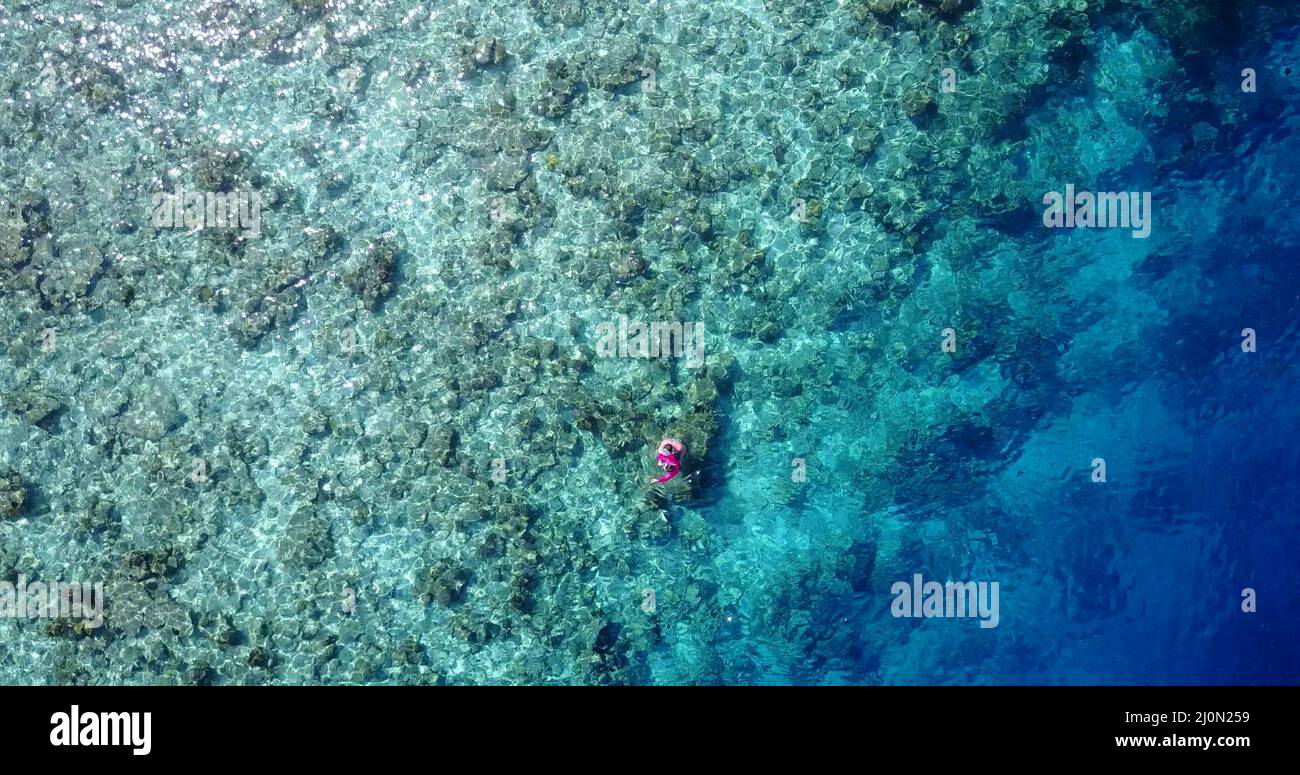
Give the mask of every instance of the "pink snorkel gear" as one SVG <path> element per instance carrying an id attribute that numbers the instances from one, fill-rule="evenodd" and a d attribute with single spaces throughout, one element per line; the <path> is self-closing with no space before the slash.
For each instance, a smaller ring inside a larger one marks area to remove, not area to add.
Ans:
<path id="1" fill-rule="evenodd" d="M 680 458 L 685 452 L 685 448 L 681 441 L 676 439 L 667 438 L 660 441 L 657 451 L 656 463 L 665 469 L 665 473 L 662 477 L 652 480 L 652 483 L 665 483 L 679 474 L 681 469 Z"/>

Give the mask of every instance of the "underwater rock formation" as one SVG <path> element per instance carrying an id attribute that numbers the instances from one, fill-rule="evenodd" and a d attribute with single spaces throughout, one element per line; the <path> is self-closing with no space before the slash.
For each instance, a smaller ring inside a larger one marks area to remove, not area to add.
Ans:
<path id="1" fill-rule="evenodd" d="M 357 267 L 345 277 L 345 283 L 361 300 L 367 311 L 375 311 L 393 289 L 393 277 L 400 252 L 394 240 L 386 236 L 372 241 L 367 245 L 365 253 Z"/>
<path id="2" fill-rule="evenodd" d="M 5 467 L 0 467 L 0 516 L 7 518 L 15 518 L 21 514 L 27 497 L 26 488 L 22 478 L 15 470 Z"/>

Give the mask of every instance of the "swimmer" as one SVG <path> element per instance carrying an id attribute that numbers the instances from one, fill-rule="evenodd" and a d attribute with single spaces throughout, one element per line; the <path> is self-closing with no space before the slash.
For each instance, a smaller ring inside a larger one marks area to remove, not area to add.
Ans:
<path id="1" fill-rule="evenodd" d="M 651 478 L 650 482 L 654 484 L 663 483 L 672 479 L 680 473 L 681 459 L 685 452 L 685 448 L 680 440 L 668 438 L 661 441 L 657 451 L 656 463 L 665 470 L 665 474 L 658 478 Z"/>

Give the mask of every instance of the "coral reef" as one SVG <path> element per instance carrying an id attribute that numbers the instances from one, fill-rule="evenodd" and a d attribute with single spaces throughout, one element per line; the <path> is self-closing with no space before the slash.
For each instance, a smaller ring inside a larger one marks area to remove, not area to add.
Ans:
<path id="1" fill-rule="evenodd" d="M 22 513 L 27 496 L 25 484 L 19 473 L 9 468 L 0 467 L 0 515 L 9 518 L 14 518 Z"/>
<path id="2" fill-rule="evenodd" d="M 393 276 L 400 251 L 392 239 L 386 237 L 374 241 L 367 245 L 365 254 L 356 268 L 345 276 L 345 281 L 349 288 L 359 297 L 367 310 L 374 311 L 391 292 L 393 287 Z"/>
<path id="3" fill-rule="evenodd" d="M 1198 365 L 1222 355 L 1220 330 L 1203 352 L 1158 326 L 1178 318 L 1172 301 L 1212 286 L 1203 238 L 1183 231 L 1137 258 L 1105 241 L 1048 240 L 1030 232 L 1043 190 L 1200 168 L 1245 142 L 1247 121 L 1284 115 L 1294 88 L 1278 68 L 1253 103 L 1208 63 L 1228 49 L 1217 30 L 1258 47 L 1287 9 L 1280 1 L 1237 11 L 1210 2 L 945 0 L 624 4 L 551 0 L 438 7 L 303 0 L 219 3 L 198 10 L 119 2 L 88 14 L 26 3 L 0 83 L 11 98 L 0 118 L 0 552 L 0 576 L 104 580 L 110 607 L 104 633 L 67 620 L 13 628 L 16 646 L 0 656 L 0 683 L 589 683 L 895 680 L 914 653 L 933 653 L 935 680 L 955 680 L 957 646 L 840 614 L 920 566 L 954 574 L 1031 555 L 1057 559 L 1099 598 L 1117 593 L 1106 550 L 1080 530 L 1052 542 L 1012 508 L 1032 439 L 1098 407 L 1076 404 L 1088 373 L 1120 378 L 1140 359 L 1182 369 L 1144 343 L 1155 331 Z M 175 190 L 258 194 L 260 228 L 165 228 L 150 218 L 152 196 Z M 640 356 L 600 348 L 601 325 L 621 321 L 700 325 L 699 349 Z M 686 443 L 685 476 L 650 487 L 656 444 L 667 435 Z M 1028 578 L 1022 586 L 1056 590 L 1060 580 Z M 1287 275 L 1251 265 L 1261 284 Z M 996 667 L 1013 657 L 970 649 Z M 1052 436 L 1044 460 L 1069 446 Z"/>

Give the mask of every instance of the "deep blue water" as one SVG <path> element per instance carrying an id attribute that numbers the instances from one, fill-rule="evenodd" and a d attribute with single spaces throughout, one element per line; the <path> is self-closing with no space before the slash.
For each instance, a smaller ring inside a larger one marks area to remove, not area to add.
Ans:
<path id="1" fill-rule="evenodd" d="M 857 683 L 1132 684 L 1293 684 L 1300 675 L 1299 473 L 1297 336 L 1300 332 L 1300 246 L 1294 212 L 1300 204 L 1300 124 L 1294 111 L 1296 28 L 1280 29 L 1270 50 L 1224 49 L 1225 59 L 1178 88 L 1210 91 L 1235 83 L 1235 63 L 1270 62 L 1279 99 L 1242 100 L 1242 123 L 1201 150 L 1185 131 L 1196 115 L 1156 123 L 1131 136 L 1138 157 L 1095 177 L 1102 189 L 1153 191 L 1156 223 L 1149 240 L 1014 226 L 1012 269 L 1054 276 L 1040 301 L 1051 309 L 1024 386 L 1043 395 L 1010 397 L 1017 407 L 999 419 L 999 450 L 965 447 L 942 461 L 935 454 L 916 460 L 924 493 L 883 510 L 907 530 L 937 519 L 949 530 L 981 529 L 1001 538 L 994 547 L 978 541 L 954 548 L 909 547 L 903 568 L 930 578 L 1001 580 L 1001 621 L 997 629 L 978 629 L 972 620 L 892 618 L 887 585 L 872 571 L 881 547 L 870 537 L 852 544 L 846 591 L 809 590 L 797 646 L 778 656 L 756 656 L 744 630 L 726 630 L 723 645 L 744 681 Z M 1029 126 L 1094 125 L 1097 95 L 1082 87 L 1040 97 Z M 1108 153 L 1116 135 L 1104 128 L 1070 147 L 1030 146 L 1025 155 L 1029 169 L 1053 164 L 1034 155 Z M 1253 328 L 1261 344 L 1250 354 L 1242 349 L 1244 328 Z M 1093 458 L 1106 460 L 1107 482 L 1091 481 Z M 851 524 L 871 511 L 847 508 L 836 516 Z M 1245 589 L 1254 590 L 1256 611 L 1243 611 Z M 825 425 L 826 443 L 841 437 L 838 425 Z M 973 246 L 969 261 L 989 260 Z"/>

